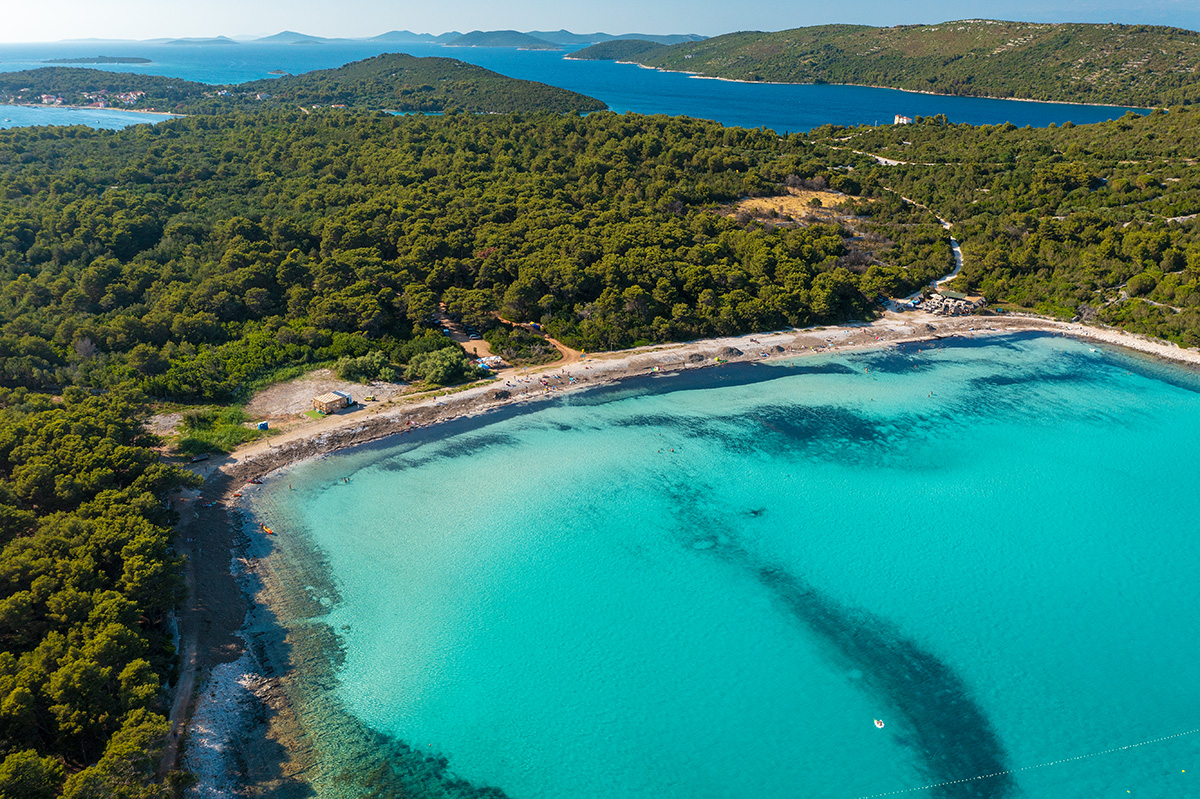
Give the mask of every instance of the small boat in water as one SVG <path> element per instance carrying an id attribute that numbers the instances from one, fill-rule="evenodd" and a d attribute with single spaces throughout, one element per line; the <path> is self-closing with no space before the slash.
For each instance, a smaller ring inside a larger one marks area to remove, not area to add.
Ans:
<path id="1" fill-rule="evenodd" d="M 264 524 L 260 523 L 260 527 L 266 535 L 275 535 L 275 532 L 270 528 Z"/>
<path id="2" fill-rule="evenodd" d="M 877 728 L 882 729 L 886 726 L 883 721 L 879 719 L 874 719 L 874 723 Z"/>

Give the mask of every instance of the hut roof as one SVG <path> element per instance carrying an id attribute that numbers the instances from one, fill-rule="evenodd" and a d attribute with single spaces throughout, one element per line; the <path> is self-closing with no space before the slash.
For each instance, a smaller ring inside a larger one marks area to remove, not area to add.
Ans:
<path id="1" fill-rule="evenodd" d="M 332 391 L 315 397 L 315 400 L 324 403 L 332 403 L 336 402 L 340 399 L 349 400 L 351 396 L 347 393 L 338 391 Z"/>

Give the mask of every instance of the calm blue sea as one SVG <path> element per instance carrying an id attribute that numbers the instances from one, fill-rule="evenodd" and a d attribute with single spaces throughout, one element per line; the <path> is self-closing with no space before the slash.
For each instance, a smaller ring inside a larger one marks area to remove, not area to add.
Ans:
<path id="1" fill-rule="evenodd" d="M 40 107 L 0 105 L 0 128 L 7 128 L 52 125 L 86 125 L 93 128 L 120 129 L 135 124 L 156 123 L 168 118 L 162 115 L 99 109 L 46 108 Z"/>
<path id="2" fill-rule="evenodd" d="M 1059 338 L 1029 335 L 705 370 L 571 395 L 534 410 L 504 412 L 485 423 L 465 421 L 301 465 L 252 493 L 256 516 L 277 530 L 274 558 L 323 572 L 335 588 L 314 615 L 288 620 L 293 637 L 323 624 L 338 633 L 337 677 L 324 688 L 350 714 L 417 751 L 446 758 L 451 772 L 475 785 L 497 786 L 513 799 L 850 799 L 872 796 L 1015 799 L 1197 796 L 1199 734 L 1179 735 L 1200 728 L 1200 556 L 1194 462 L 1200 443 L 1200 378 L 1194 373 Z M 315 774 L 320 795 L 336 796 L 359 756 L 326 738 L 317 747 L 340 764 Z M 308 597 L 314 585 L 284 580 L 287 589 Z"/>
<path id="3" fill-rule="evenodd" d="M 97 68 L 172 76 L 205 83 L 235 83 L 270 77 L 273 69 L 296 73 L 338 66 L 385 52 L 405 52 L 413 55 L 450 57 L 473 63 L 509 76 L 548 83 L 602 99 L 615 111 L 692 116 L 744 127 L 766 127 L 782 132 L 805 131 L 826 123 L 845 125 L 889 123 L 897 113 L 909 116 L 945 114 L 953 122 L 1042 126 L 1069 121 L 1081 124 L 1121 117 L 1126 108 L 946 97 L 865 87 L 749 84 L 704 79 L 609 62 L 573 61 L 565 58 L 571 51 L 523 51 L 512 48 L 457 48 L 425 44 L 404 45 L 352 44 L 283 45 L 255 44 L 190 46 L 129 43 L 0 44 L 0 72 L 43 67 L 45 59 L 105 56 L 132 56 L 152 59 L 152 64 L 103 66 Z"/>

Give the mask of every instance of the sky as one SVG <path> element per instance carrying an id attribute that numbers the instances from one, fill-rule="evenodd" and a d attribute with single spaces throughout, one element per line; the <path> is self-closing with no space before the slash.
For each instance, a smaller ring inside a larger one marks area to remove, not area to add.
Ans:
<path id="1" fill-rule="evenodd" d="M 480 29 L 556 30 L 562 28 L 578 32 L 696 33 L 709 36 L 740 30 L 776 30 L 835 22 L 881 25 L 932 23 L 969 18 L 983 18 L 1047 22 L 1111 22 L 1170 25 L 1200 30 L 1199 0 L 918 0 L 861 0 L 851 3 L 822 0 L 753 0 L 747 3 L 724 0 L 593 0 L 585 3 L 566 0 L 455 0 L 451 2 L 400 0 L 131 0 L 5 0 L 0 42 L 45 42 L 76 38 L 152 38 L 156 37 L 266 35 L 288 29 L 314 35 L 338 37 L 366 37 L 394 29 L 436 33 Z"/>

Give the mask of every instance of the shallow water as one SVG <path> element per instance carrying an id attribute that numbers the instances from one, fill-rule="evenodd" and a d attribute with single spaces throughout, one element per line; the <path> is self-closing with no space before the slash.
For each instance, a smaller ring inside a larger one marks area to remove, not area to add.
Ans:
<path id="1" fill-rule="evenodd" d="M 272 542 L 286 558 L 326 575 L 334 587 L 311 622 L 328 624 L 342 639 L 330 695 L 355 718 L 419 751 L 446 758 L 451 772 L 476 785 L 496 786 L 515 799 L 574 797 L 860 797 L 1005 771 L 1014 773 L 906 794 L 951 797 L 1186 796 L 1197 735 L 1035 769 L 1028 768 L 1197 728 L 1200 622 L 1194 579 L 1200 560 L 1194 541 L 1200 507 L 1192 466 L 1200 437 L 1200 380 L 1191 372 L 1049 336 L 1018 336 L 699 371 L 565 396 L 533 411 L 506 411 L 300 465 L 255 493 L 255 512 L 280 533 Z"/>
<path id="2" fill-rule="evenodd" d="M 0 129 L 6 128 L 36 126 L 56 126 L 85 125 L 92 128 L 109 129 L 121 129 L 131 125 L 147 123 L 154 124 L 172 117 L 163 115 L 132 112 L 118 110 L 4 105 L 0 105 Z"/>

